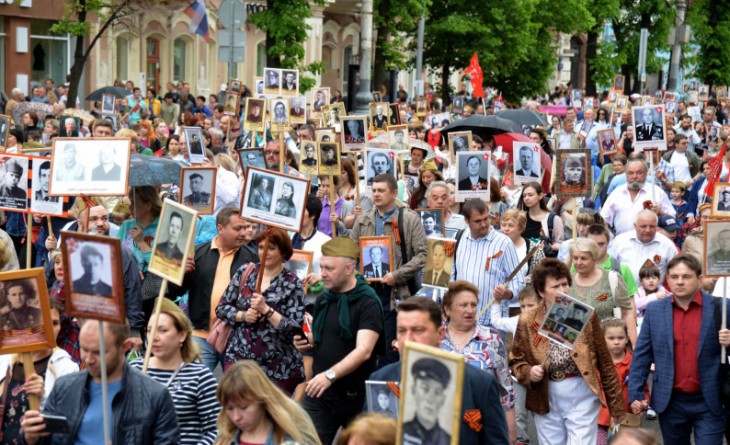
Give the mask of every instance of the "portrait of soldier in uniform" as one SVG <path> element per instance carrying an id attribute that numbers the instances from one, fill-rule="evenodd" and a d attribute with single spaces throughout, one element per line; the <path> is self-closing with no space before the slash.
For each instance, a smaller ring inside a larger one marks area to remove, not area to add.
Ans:
<path id="1" fill-rule="evenodd" d="M 194 209 L 205 209 L 209 207 L 210 203 L 211 194 L 203 190 L 204 180 L 203 176 L 198 173 L 193 173 L 189 178 L 188 182 L 191 193 L 183 197 L 183 204 Z"/>
<path id="2" fill-rule="evenodd" d="M 710 274 L 730 274 L 730 229 L 721 229 L 715 236 L 711 236 L 711 232 L 705 235 L 708 237 L 708 249 L 711 249 L 707 255 L 707 272 Z"/>
<path id="3" fill-rule="evenodd" d="M 404 422 L 403 427 L 403 445 L 450 445 L 451 435 L 439 425 L 439 415 L 446 400 L 446 390 L 451 380 L 451 375 L 447 366 L 435 359 L 426 357 L 416 360 L 411 368 L 412 382 L 410 389 L 412 390 L 413 404 L 415 408 L 415 414 L 413 418 Z"/>
<path id="4" fill-rule="evenodd" d="M 16 280 L 4 282 L 5 297 L 8 305 L 3 310 L 3 315 L 0 316 L 0 329 L 5 331 L 34 328 L 40 326 L 42 321 L 41 310 L 37 308 L 28 305 L 28 301 L 36 297 L 36 292 L 31 280 Z"/>
<path id="5" fill-rule="evenodd" d="M 650 108 L 645 108 L 640 110 L 636 110 L 634 113 L 635 131 L 636 141 L 664 140 L 663 126 L 661 123 L 657 124 L 657 121 L 661 122 L 660 119 L 655 119 L 654 114 L 655 112 Z"/>
<path id="6" fill-rule="evenodd" d="M 0 186 L 0 198 L 6 206 L 15 208 L 17 203 L 21 205 L 17 208 L 24 208 L 23 202 L 28 198 L 25 190 L 19 186 L 21 180 L 25 169 L 17 159 L 11 158 L 4 163 L 4 172 Z"/>
<path id="7" fill-rule="evenodd" d="M 157 244 L 156 249 L 156 255 L 161 257 L 162 259 L 179 264 L 182 263 L 183 257 L 183 250 L 177 245 L 183 232 L 183 218 L 181 214 L 176 211 L 172 211 L 168 220 L 167 229 L 167 238 L 165 242 Z"/>

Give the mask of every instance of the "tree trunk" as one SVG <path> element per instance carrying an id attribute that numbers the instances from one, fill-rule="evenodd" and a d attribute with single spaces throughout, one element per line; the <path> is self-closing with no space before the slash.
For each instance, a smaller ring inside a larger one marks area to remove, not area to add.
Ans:
<path id="1" fill-rule="evenodd" d="M 375 53 L 373 66 L 372 85 L 371 91 L 379 91 L 385 80 L 385 76 L 386 58 L 383 49 L 384 43 L 387 42 L 390 36 L 390 29 L 387 21 L 381 20 L 381 24 L 377 27 L 377 37 L 375 43 Z M 388 12 L 390 5 L 390 0 L 380 0 L 378 6 L 378 14 L 381 19 L 388 16 Z M 388 91 L 392 103 L 395 102 L 394 96 L 394 92 Z"/>
<path id="2" fill-rule="evenodd" d="M 596 97 L 598 92 L 596 87 L 596 83 L 593 79 L 593 70 L 591 62 L 597 58 L 597 48 L 598 34 L 592 30 L 587 33 L 586 54 L 586 85 L 585 83 L 586 96 L 591 97 Z"/>
<path id="3" fill-rule="evenodd" d="M 442 81 L 441 90 L 442 88 L 441 94 L 444 108 L 450 104 L 450 94 L 449 96 L 450 89 L 449 84 L 450 70 L 450 66 L 448 63 L 443 65 L 442 70 Z"/>
<path id="4" fill-rule="evenodd" d="M 85 66 L 86 58 L 84 54 L 85 36 L 78 36 L 76 39 L 76 47 L 74 53 L 74 62 L 70 71 L 69 84 L 69 90 L 67 96 L 67 108 L 76 108 L 76 98 L 78 95 L 79 85 Z M 83 103 L 83 98 L 80 98 L 82 105 Z"/>
<path id="5" fill-rule="evenodd" d="M 265 41 L 266 43 L 266 67 L 273 68 L 277 68 L 281 66 L 280 58 L 269 55 L 269 49 L 275 46 L 276 42 L 272 34 L 267 32 Z M 275 0 L 267 0 L 267 12 L 273 11 Z"/>

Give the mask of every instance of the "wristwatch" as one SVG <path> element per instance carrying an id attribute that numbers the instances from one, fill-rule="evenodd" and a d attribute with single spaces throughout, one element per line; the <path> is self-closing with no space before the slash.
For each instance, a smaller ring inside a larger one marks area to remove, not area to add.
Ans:
<path id="1" fill-rule="evenodd" d="M 333 383 L 335 381 L 336 377 L 336 373 L 331 369 L 330 369 L 325 372 L 325 376 L 329 381 Z"/>

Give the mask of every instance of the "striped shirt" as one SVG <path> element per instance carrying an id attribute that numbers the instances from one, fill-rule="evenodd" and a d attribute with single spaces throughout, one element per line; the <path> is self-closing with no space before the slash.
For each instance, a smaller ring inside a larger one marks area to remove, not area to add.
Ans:
<path id="1" fill-rule="evenodd" d="M 479 239 L 473 239 L 469 230 L 465 230 L 456 253 L 455 267 L 452 271 L 451 280 L 465 280 L 477 286 L 480 292 L 478 306 L 479 314 L 492 298 L 492 292 L 495 287 L 505 282 L 510 273 L 518 267 L 519 259 L 514 245 L 508 237 L 491 228 L 489 234 Z M 525 286 L 525 273 L 523 267 L 506 286 L 512 291 L 513 297 L 517 297 L 518 291 Z M 490 327 L 491 313 L 487 310 L 477 322 Z M 502 301 L 503 315 L 507 315 L 509 301 Z M 485 268 L 489 260 L 489 269 Z"/>
<path id="2" fill-rule="evenodd" d="M 217 381 L 208 368 L 201 363 L 193 362 L 186 365 L 179 371 L 172 382 L 168 386 L 168 381 L 175 371 L 171 370 L 164 370 L 148 367 L 147 375 L 167 388 L 171 395 L 177 413 L 180 433 L 180 444 L 198 445 L 197 444 L 211 445 L 215 442 L 217 435 L 217 417 L 221 408 L 216 398 Z M 139 358 L 129 364 L 141 371 L 143 364 L 143 359 Z"/>

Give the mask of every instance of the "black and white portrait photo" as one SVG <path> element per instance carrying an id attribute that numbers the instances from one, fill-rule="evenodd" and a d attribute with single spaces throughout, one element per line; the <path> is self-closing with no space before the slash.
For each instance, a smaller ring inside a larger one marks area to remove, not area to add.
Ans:
<path id="1" fill-rule="evenodd" d="M 339 152 L 339 144 L 335 142 L 319 142 L 319 175 L 334 176 L 339 176 L 341 172 L 340 161 L 341 158 Z"/>
<path id="2" fill-rule="evenodd" d="M 241 87 L 242 83 L 240 80 L 236 79 L 231 79 L 229 82 L 229 92 L 235 94 L 240 95 L 241 93 Z"/>
<path id="3" fill-rule="evenodd" d="M 281 70 L 273 68 L 264 68 L 264 90 L 265 94 L 270 95 L 280 95 L 281 79 Z"/>
<path id="4" fill-rule="evenodd" d="M 49 195 L 50 189 L 51 163 L 50 158 L 32 157 L 31 199 L 30 209 L 32 212 L 59 216 L 63 216 L 63 200 L 59 197 Z"/>
<path id="5" fill-rule="evenodd" d="M 381 93 L 377 91 L 372 91 L 371 94 L 374 103 L 381 102 L 382 100 Z"/>
<path id="6" fill-rule="evenodd" d="M 309 180 L 302 178 L 256 168 L 249 168 L 244 187 L 244 192 L 241 199 L 241 217 L 260 223 L 296 232 L 300 232 L 305 207 L 305 203 L 309 188 Z"/>
<path id="7" fill-rule="evenodd" d="M 103 95 L 101 113 L 105 115 L 108 114 L 115 114 L 115 95 Z"/>
<path id="8" fill-rule="evenodd" d="M 632 111 L 634 127 L 634 133 L 636 142 L 659 141 L 665 139 L 664 131 L 662 107 L 646 106 L 640 107 L 633 107 Z"/>
<path id="9" fill-rule="evenodd" d="M 400 126 L 392 126 L 388 128 L 388 137 L 391 150 L 398 152 L 405 152 L 409 151 L 409 140 L 408 129 L 406 125 Z"/>
<path id="10" fill-rule="evenodd" d="M 455 244 L 453 240 L 444 238 L 428 238 L 428 253 L 423 280 L 423 284 L 433 287 L 447 288 L 449 283 L 454 261 Z M 450 243 L 453 249 L 449 248 Z"/>
<path id="11" fill-rule="evenodd" d="M 215 189 L 216 173 L 217 167 L 183 167 L 181 171 L 180 189 L 179 196 L 182 204 L 197 211 L 201 214 L 212 214 L 215 202 Z"/>
<path id="12" fill-rule="evenodd" d="M 341 118 L 346 116 L 346 111 L 342 102 L 338 102 L 329 105 L 323 108 L 323 121 L 325 127 L 333 128 L 335 132 L 341 132 Z"/>
<path id="13" fill-rule="evenodd" d="M 281 71 L 283 80 L 281 87 L 281 94 L 287 96 L 294 96 L 298 95 L 298 87 L 299 79 L 298 70 L 287 70 L 285 69 Z"/>
<path id="14" fill-rule="evenodd" d="M 721 276 L 730 274 L 730 221 L 724 220 L 704 221 L 705 227 L 705 234 L 704 239 L 705 243 L 704 276 Z"/>
<path id="15" fill-rule="evenodd" d="M 318 144 L 313 141 L 302 141 L 300 148 L 300 161 L 299 165 L 300 167 L 299 171 L 303 174 L 312 175 L 319 175 L 318 162 Z"/>
<path id="16" fill-rule="evenodd" d="M 38 305 L 38 294 L 35 281 L 32 279 L 17 279 L 19 280 L 5 281 L 2 282 L 4 293 L 5 304 L 0 316 L 0 330 L 3 331 L 33 329 L 41 325 L 42 322 L 41 311 Z"/>
<path id="17" fill-rule="evenodd" d="M 306 123 L 306 101 L 304 96 L 298 96 L 290 98 L 289 119 L 292 124 L 302 123 Z"/>
<path id="18" fill-rule="evenodd" d="M 201 164 L 205 158 L 205 147 L 203 139 L 202 128 L 200 127 L 183 127 L 184 135 L 188 150 L 189 157 L 192 164 Z"/>
<path id="19" fill-rule="evenodd" d="M 109 298 L 113 297 L 112 290 L 111 266 L 108 261 L 111 257 L 108 245 L 87 242 L 83 244 L 81 248 L 75 251 L 71 256 L 72 265 L 71 269 L 72 273 L 72 292 L 88 295 L 99 296 Z"/>
<path id="20" fill-rule="evenodd" d="M 265 139 L 263 133 L 258 133 L 254 140 L 254 132 L 249 130 L 241 130 L 237 136 L 234 143 L 234 149 L 238 150 L 256 148 L 262 148 L 265 143 Z"/>
<path id="21" fill-rule="evenodd" d="M 371 125 L 375 131 L 385 131 L 389 123 L 389 107 L 387 103 L 382 102 L 378 102 L 370 105 L 370 111 Z"/>
<path id="22" fill-rule="evenodd" d="M 27 210 L 28 204 L 28 176 L 29 158 L 25 156 L 15 155 L 1 155 L 0 160 L 0 209 L 17 210 L 23 211 Z"/>
<path id="23" fill-rule="evenodd" d="M 237 115 L 238 111 L 240 96 L 237 94 L 229 92 L 224 93 L 223 104 L 224 114 L 231 115 Z"/>
<path id="24" fill-rule="evenodd" d="M 311 272 L 312 265 L 314 254 L 314 252 L 294 249 L 291 257 L 287 262 L 289 270 L 295 274 L 302 282 Z"/>
<path id="25" fill-rule="evenodd" d="M 453 163 L 456 159 L 456 154 L 462 152 L 467 152 L 472 145 L 472 134 L 469 130 L 464 132 L 454 132 L 448 133 L 449 152 L 451 156 Z"/>
<path id="26" fill-rule="evenodd" d="M 533 143 L 519 142 L 514 142 L 513 154 L 514 168 L 514 172 L 517 183 L 524 183 L 537 180 L 541 177 L 540 150 L 539 146 Z"/>
<path id="27" fill-rule="evenodd" d="M 394 160 L 394 154 L 391 150 L 374 149 L 366 150 L 365 172 L 367 185 L 372 187 L 372 181 L 374 177 L 380 174 L 389 174 L 395 176 L 396 170 Z"/>
<path id="28" fill-rule="evenodd" d="M 265 162 L 262 150 L 260 149 L 244 149 L 238 151 L 240 160 L 242 167 L 243 172 L 247 172 L 248 167 L 265 168 Z"/>
<path id="29" fill-rule="evenodd" d="M 6 147 L 8 135 L 10 127 L 10 116 L 0 114 L 0 147 Z"/>
<path id="30" fill-rule="evenodd" d="M 341 118 L 342 126 L 342 138 L 343 142 L 342 147 L 342 152 L 353 152 L 362 151 L 365 146 L 365 133 L 367 126 L 366 124 L 367 118 L 363 116 L 349 116 Z"/>
<path id="31" fill-rule="evenodd" d="M 557 163 L 556 170 L 559 175 L 559 181 L 557 181 L 557 192 L 558 196 L 574 197 L 586 196 L 590 193 L 590 189 L 592 184 L 592 168 L 590 162 L 590 150 L 576 149 L 564 149 L 559 151 L 555 159 Z"/>
<path id="32" fill-rule="evenodd" d="M 571 349 L 590 318 L 594 309 L 590 306 L 562 292 L 558 292 L 555 302 L 548 313 L 545 316 L 538 331 L 539 334 L 544 336 L 561 346 Z"/>
<path id="33" fill-rule="evenodd" d="M 258 173 L 254 173 L 252 176 L 251 181 L 255 186 L 248 198 L 248 206 L 254 209 L 270 212 L 272 202 L 274 181 L 272 177 Z"/>
<path id="34" fill-rule="evenodd" d="M 322 109 L 329 104 L 330 98 L 330 91 L 329 86 L 325 88 L 314 88 L 312 91 L 312 109 L 314 117 L 321 117 L 322 113 Z"/>
<path id="35" fill-rule="evenodd" d="M 265 82 L 264 82 L 263 78 L 257 78 L 259 77 L 255 78 L 256 94 L 256 98 L 265 98 L 264 91 L 264 86 Z"/>
<path id="36" fill-rule="evenodd" d="M 244 130 L 260 132 L 265 130 L 264 119 L 266 108 L 266 99 L 257 99 L 248 97 L 250 98 L 246 98 L 244 126 Z"/>
<path id="37" fill-rule="evenodd" d="M 392 241 L 390 237 L 382 236 L 374 236 L 370 237 L 360 237 L 361 259 L 361 272 L 365 279 L 369 281 L 379 281 L 391 271 L 392 258 Z"/>
<path id="38" fill-rule="evenodd" d="M 401 118 L 398 104 L 389 104 L 390 110 L 390 125 L 394 126 L 404 124 L 401 122 Z"/>
<path id="39" fill-rule="evenodd" d="M 55 335 L 52 324 L 48 294 L 43 268 L 34 268 L 0 273 L 0 339 L 0 355 L 10 354 L 32 350 L 50 349 L 55 347 Z"/>
<path id="40" fill-rule="evenodd" d="M 726 183 L 715 183 L 713 191 L 712 210 L 712 216 L 715 217 L 725 218 L 730 217 L 730 184 Z"/>
<path id="41" fill-rule="evenodd" d="M 61 125 L 59 131 L 59 137 L 78 137 L 81 123 L 80 118 L 72 116 L 60 116 Z"/>
<path id="42" fill-rule="evenodd" d="M 197 211 L 165 198 L 159 219 L 159 223 L 152 251 L 149 270 L 159 276 L 179 285 L 182 281 L 185 269 L 185 258 L 189 256 L 188 250 L 192 250 L 191 245 L 195 230 Z"/>
<path id="43" fill-rule="evenodd" d="M 624 81 L 625 77 L 622 75 L 617 75 L 615 76 L 614 77 L 614 84 L 613 89 L 622 92 L 624 89 Z"/>
<path id="44" fill-rule="evenodd" d="M 294 202 L 294 196 L 295 190 L 293 182 L 288 181 L 281 182 L 275 207 L 274 212 L 277 215 L 284 216 L 288 218 L 295 218 L 297 213 L 296 206 Z"/>
<path id="45" fill-rule="evenodd" d="M 457 186 L 456 195 L 456 202 L 462 202 L 467 199 L 476 198 L 489 199 L 489 192 L 490 186 L 489 177 L 489 153 L 485 151 L 474 151 L 472 152 L 460 152 L 456 153 Z"/>
<path id="46" fill-rule="evenodd" d="M 398 404 L 398 398 L 385 381 L 366 381 L 367 411 L 381 414 L 397 420 L 399 407 Z"/>
<path id="47" fill-rule="evenodd" d="M 271 119 L 271 126 L 272 130 L 277 131 L 283 131 L 289 128 L 288 111 L 288 101 L 285 99 L 275 99 L 270 102 L 272 112 Z"/>
<path id="48" fill-rule="evenodd" d="M 462 96 L 455 96 L 453 100 L 451 109 L 452 113 L 456 114 L 460 114 L 463 112 L 464 104 L 464 97 Z"/>
<path id="49" fill-rule="evenodd" d="M 112 145 L 99 144 L 98 165 L 91 170 L 91 181 L 119 181 L 122 174 L 121 165 L 118 163 L 116 153 L 116 147 Z"/>
<path id="50" fill-rule="evenodd" d="M 418 213 L 421 218 L 422 224 L 427 238 L 428 237 L 441 237 L 445 235 L 442 210 L 438 209 L 415 209 L 416 213 Z"/>

